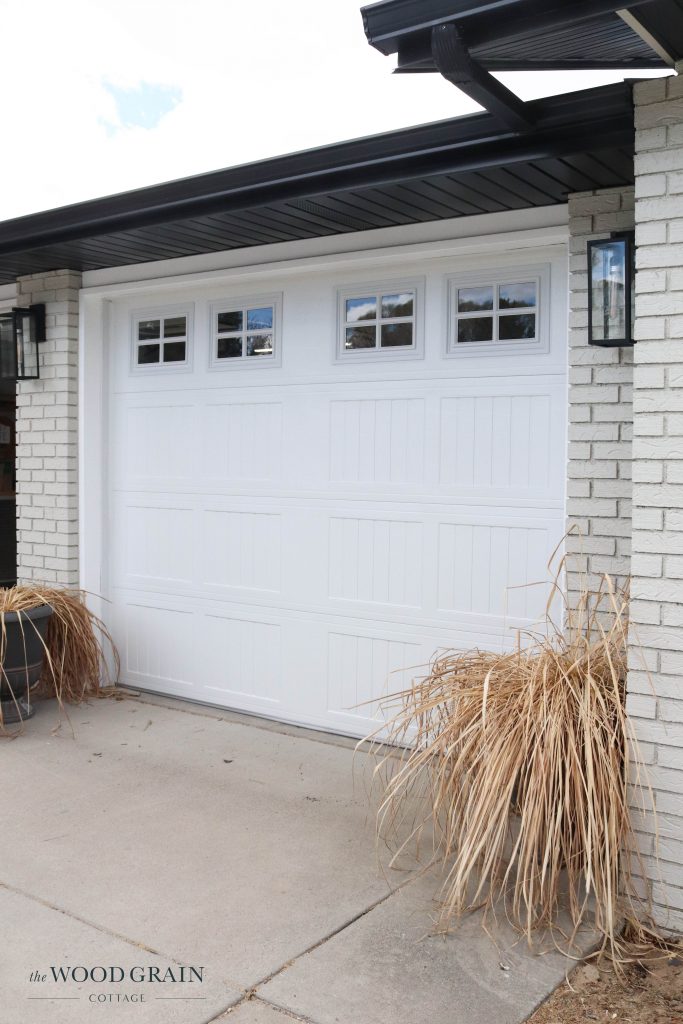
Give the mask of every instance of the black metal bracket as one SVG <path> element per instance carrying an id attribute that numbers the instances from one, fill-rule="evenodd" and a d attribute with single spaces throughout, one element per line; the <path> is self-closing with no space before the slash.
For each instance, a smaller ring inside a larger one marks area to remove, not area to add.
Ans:
<path id="1" fill-rule="evenodd" d="M 471 57 L 457 27 L 451 23 L 435 26 L 431 33 L 431 49 L 434 62 L 438 70 L 444 78 L 468 95 L 492 114 L 496 115 L 511 128 L 524 131 L 530 130 L 534 123 L 525 103 L 496 79 Z"/>

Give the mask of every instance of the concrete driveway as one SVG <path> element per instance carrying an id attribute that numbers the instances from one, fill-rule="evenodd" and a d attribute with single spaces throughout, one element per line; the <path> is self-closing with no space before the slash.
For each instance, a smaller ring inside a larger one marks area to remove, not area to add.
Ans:
<path id="1" fill-rule="evenodd" d="M 144 697 L 119 701 L 104 700 L 69 711 L 74 733 L 65 721 L 56 734 L 57 711 L 52 703 L 42 704 L 20 738 L 2 741 L 2 828 L 0 832 L 0 916 L 4 949 L 0 964 L 0 1024 L 74 1024 L 117 1021 L 141 1024 L 284 1024 L 295 1019 L 323 1024 L 491 1024 L 517 1024 L 563 979 L 568 962 L 557 955 L 534 957 L 507 932 L 496 949 L 473 916 L 449 939 L 429 935 L 435 879 L 405 871 L 384 875 L 377 862 L 372 823 L 361 779 L 363 755 L 354 755 L 351 742 L 244 719 L 196 706 Z"/>

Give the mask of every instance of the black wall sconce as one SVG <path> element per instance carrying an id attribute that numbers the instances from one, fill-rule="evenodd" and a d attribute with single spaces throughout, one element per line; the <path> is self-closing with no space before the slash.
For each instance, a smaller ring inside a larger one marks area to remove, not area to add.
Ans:
<path id="1" fill-rule="evenodd" d="M 589 307 L 588 344 L 606 347 L 633 346 L 633 334 L 635 289 L 635 233 L 612 234 L 609 239 L 588 241 L 588 285 Z"/>
<path id="2" fill-rule="evenodd" d="M 0 379 L 10 381 L 39 379 L 39 364 L 38 345 L 46 340 L 46 320 L 44 304 L 35 304 L 28 307 L 15 307 L 11 311 L 0 314 Z"/>

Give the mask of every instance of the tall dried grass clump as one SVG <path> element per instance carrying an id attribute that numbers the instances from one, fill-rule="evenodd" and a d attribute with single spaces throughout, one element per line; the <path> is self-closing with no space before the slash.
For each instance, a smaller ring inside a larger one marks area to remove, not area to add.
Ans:
<path id="1" fill-rule="evenodd" d="M 566 611 L 566 628 L 555 624 L 548 609 L 545 632 L 520 634 L 516 650 L 500 654 L 477 650 L 436 657 L 426 678 L 381 702 L 390 720 L 381 738 L 405 750 L 383 753 L 374 775 L 383 784 L 377 831 L 399 854 L 409 842 L 430 836 L 434 860 L 443 866 L 445 876 L 438 927 L 446 931 L 461 914 L 481 907 L 495 915 L 503 913 L 531 941 L 533 933 L 549 931 L 565 951 L 573 948 L 577 931 L 584 923 L 597 930 L 616 959 L 620 954 L 618 935 L 624 920 L 638 921 L 642 910 L 632 872 L 638 856 L 629 806 L 628 779 L 637 768 L 637 747 L 625 710 L 627 631 L 627 593 L 614 591 L 607 577 L 598 596 L 585 594 L 577 611 Z M 635 939 L 646 931 L 636 925 Z"/>
<path id="2" fill-rule="evenodd" d="M 56 697 L 59 703 L 78 703 L 101 692 L 117 681 L 119 670 L 119 658 L 113 641 L 105 625 L 87 606 L 84 592 L 77 590 L 56 588 L 37 585 L 20 585 L 10 588 L 0 588 L 0 664 L 4 664 L 4 657 L 7 640 L 4 613 L 21 612 L 44 605 L 50 606 L 53 612 L 44 643 L 45 654 L 39 688 L 43 695 Z M 27 621 L 24 630 L 31 628 Z"/>

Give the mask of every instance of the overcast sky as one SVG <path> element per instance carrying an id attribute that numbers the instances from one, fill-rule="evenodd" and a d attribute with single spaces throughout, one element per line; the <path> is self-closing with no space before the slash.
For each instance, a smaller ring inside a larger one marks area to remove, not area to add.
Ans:
<path id="1" fill-rule="evenodd" d="M 476 111 L 476 105 L 437 75 L 391 76 L 394 58 L 385 58 L 366 43 L 357 0 L 61 0 L 0 0 L 4 46 L 0 63 L 3 145 L 0 220 L 10 217 L 282 153 Z M 624 77 L 616 72 L 505 74 L 501 78 L 524 99 L 592 86 Z"/>

